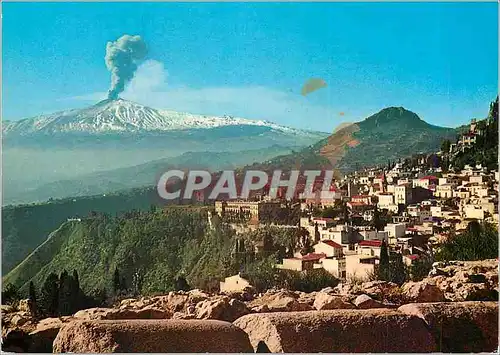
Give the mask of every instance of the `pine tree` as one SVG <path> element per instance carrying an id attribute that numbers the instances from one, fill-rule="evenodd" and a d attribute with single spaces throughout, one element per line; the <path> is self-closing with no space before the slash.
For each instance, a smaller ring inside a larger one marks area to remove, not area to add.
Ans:
<path id="1" fill-rule="evenodd" d="M 51 273 L 47 278 L 44 283 L 41 290 L 40 297 L 39 306 L 41 311 L 43 311 L 44 315 L 48 317 L 55 316 L 57 315 L 59 300 L 59 278 L 55 273 Z"/>
<path id="2" fill-rule="evenodd" d="M 33 281 L 30 281 L 29 288 L 29 297 L 28 295 L 30 310 L 31 314 L 35 317 L 36 317 L 38 312 L 37 307 L 37 300 L 35 287 Z"/>

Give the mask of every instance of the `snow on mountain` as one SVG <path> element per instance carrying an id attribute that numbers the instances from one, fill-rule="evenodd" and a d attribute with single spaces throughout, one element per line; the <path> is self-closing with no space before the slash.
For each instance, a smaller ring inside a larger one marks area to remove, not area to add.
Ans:
<path id="1" fill-rule="evenodd" d="M 47 115 L 38 116 L 17 121 L 4 121 L 1 132 L 5 135 L 15 134 L 24 136 L 39 133 L 49 134 L 60 133 L 82 133 L 91 134 L 137 132 L 152 132 L 195 129 L 205 129 L 226 126 L 245 125 L 262 126 L 290 134 L 305 135 L 313 134 L 313 132 L 286 127 L 262 120 L 253 120 L 228 116 L 210 116 L 155 109 L 122 99 L 115 100 L 104 100 L 88 108 L 68 110 Z"/>

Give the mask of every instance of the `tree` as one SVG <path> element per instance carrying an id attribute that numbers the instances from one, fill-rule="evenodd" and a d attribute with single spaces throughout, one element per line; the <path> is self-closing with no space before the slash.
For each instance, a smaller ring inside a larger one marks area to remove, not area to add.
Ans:
<path id="1" fill-rule="evenodd" d="M 314 228 L 315 241 L 316 243 L 320 241 L 320 234 L 318 226 L 318 224 L 316 221 Z"/>
<path id="2" fill-rule="evenodd" d="M 20 297 L 18 288 L 13 284 L 9 283 L 10 284 L 6 284 L 2 292 L 2 303 L 5 304 L 12 304 L 18 301 L 19 301 Z"/>
<path id="3" fill-rule="evenodd" d="M 441 152 L 443 152 L 445 154 L 449 153 L 451 145 L 451 141 L 448 139 L 444 139 L 441 144 Z"/>
<path id="4" fill-rule="evenodd" d="M 30 312 L 35 318 L 38 312 L 37 307 L 37 300 L 35 287 L 33 281 L 30 281 L 29 288 L 29 295 L 28 297 L 30 309 Z"/>
<path id="5" fill-rule="evenodd" d="M 393 255 L 393 259 L 390 263 L 389 281 L 393 282 L 399 285 L 401 285 L 407 280 L 408 276 L 408 271 L 406 266 L 403 261 L 403 257 L 401 253 L 397 253 Z"/>
<path id="6" fill-rule="evenodd" d="M 58 315 L 62 316 L 72 315 L 73 306 L 72 285 L 72 278 L 65 269 L 61 274 L 59 278 L 59 285 L 58 308 Z"/>
<path id="7" fill-rule="evenodd" d="M 383 240 L 381 246 L 379 265 L 378 272 L 378 279 L 381 280 L 388 281 L 389 279 L 389 257 L 387 245 L 385 241 L 386 240 Z"/>
<path id="8" fill-rule="evenodd" d="M 178 291 L 186 291 L 190 290 L 190 287 L 185 278 L 186 277 L 180 276 L 176 279 L 175 286 L 175 290 Z"/>
<path id="9" fill-rule="evenodd" d="M 381 230 L 384 226 L 384 223 L 381 218 L 380 213 L 380 212 L 377 206 L 375 206 L 375 208 L 373 212 L 373 215 L 372 224 L 377 231 Z"/>
<path id="10" fill-rule="evenodd" d="M 427 258 L 420 258 L 422 259 L 415 260 L 412 264 L 410 268 L 410 274 L 412 281 L 420 281 L 427 276 L 430 271 L 432 267 L 432 262 Z"/>
<path id="11" fill-rule="evenodd" d="M 82 300 L 83 296 L 81 291 L 80 288 L 79 281 L 79 277 L 77 271 L 78 270 L 73 270 L 73 274 L 71 278 L 70 295 L 71 293 L 71 313 L 73 313 L 81 309 L 82 309 Z"/>
<path id="12" fill-rule="evenodd" d="M 443 260 L 477 260 L 497 258 L 498 256 L 498 233 L 496 228 L 491 224 L 486 222 L 482 224 L 476 221 L 472 221 L 468 225 L 465 232 L 449 238 L 440 248 L 436 254 L 436 259 L 440 261 Z"/>
<path id="13" fill-rule="evenodd" d="M 46 279 L 41 289 L 40 296 L 39 306 L 44 315 L 48 317 L 56 316 L 57 315 L 59 300 L 59 278 L 55 273 L 51 273 Z"/>
<path id="14" fill-rule="evenodd" d="M 115 268 L 114 272 L 113 281 L 113 291 L 115 295 L 119 294 L 121 292 L 122 288 L 119 271 L 118 268 Z"/>

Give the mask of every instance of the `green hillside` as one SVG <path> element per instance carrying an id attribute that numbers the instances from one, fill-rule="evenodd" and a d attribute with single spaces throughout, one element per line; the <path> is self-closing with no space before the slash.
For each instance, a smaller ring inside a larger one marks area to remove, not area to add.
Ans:
<path id="1" fill-rule="evenodd" d="M 147 210 L 152 205 L 161 204 L 155 188 L 140 188 L 111 194 L 56 200 L 40 204 L 20 205 L 3 207 L 2 212 L 2 271 L 4 275 L 20 262 L 48 237 L 50 233 L 56 229 L 69 218 L 82 217 L 88 216 L 92 211 L 106 213 L 113 215 L 132 210 Z"/>
<path id="2" fill-rule="evenodd" d="M 381 164 L 386 164 L 388 160 L 395 160 L 416 154 L 437 151 L 443 139 L 455 139 L 458 133 L 456 129 L 433 126 L 420 119 L 416 114 L 401 107 L 391 107 L 382 110 L 362 121 L 342 127 L 327 138 L 320 141 L 316 144 L 293 153 L 277 157 L 262 164 L 254 164 L 251 168 L 257 168 L 270 169 L 274 168 L 291 169 L 297 168 L 308 169 L 334 168 L 342 172 L 348 172 L 359 168 Z"/>
<path id="3" fill-rule="evenodd" d="M 12 283 L 25 292 L 31 280 L 36 285 L 40 285 L 51 272 L 58 274 L 65 270 L 77 270 L 82 289 L 87 292 L 97 289 L 110 289 L 115 267 L 125 279 L 128 288 L 132 288 L 142 295 L 169 291 L 174 288 L 176 277 L 183 275 L 191 286 L 208 289 L 217 287 L 219 282 L 226 276 L 235 275 L 245 264 L 245 271 L 263 272 L 262 267 L 272 265 L 266 261 L 285 256 L 285 247 L 294 246 L 298 240 L 296 230 L 273 227 L 262 228 L 243 237 L 235 237 L 234 231 L 222 224 L 214 217 L 213 228 L 208 228 L 207 217 L 207 207 L 173 206 L 163 209 L 128 213 L 118 217 L 106 215 L 97 215 L 78 221 L 70 221 L 63 224 L 41 245 L 3 279 L 4 284 Z M 264 252 L 258 255 L 254 255 L 255 245 L 258 241 L 264 243 Z"/>

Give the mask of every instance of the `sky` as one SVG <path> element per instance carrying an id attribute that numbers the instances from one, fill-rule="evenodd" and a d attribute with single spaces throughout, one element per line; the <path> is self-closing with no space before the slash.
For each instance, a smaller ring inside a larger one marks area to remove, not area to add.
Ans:
<path id="1" fill-rule="evenodd" d="M 404 106 L 431 124 L 453 127 L 487 115 L 489 103 L 496 97 L 498 90 L 498 3 L 147 3 L 15 3 L 3 2 L 2 103 L 3 119 L 19 119 L 66 109 L 86 107 L 105 97 L 110 84 L 110 74 L 104 62 L 106 43 L 127 34 L 141 36 L 148 46 L 147 56 L 121 97 L 156 108 L 215 115 L 230 115 L 254 119 L 263 119 L 294 127 L 330 132 L 343 121 L 358 121 L 388 106 Z M 304 96 L 299 92 L 309 78 L 322 78 L 328 86 Z"/>

